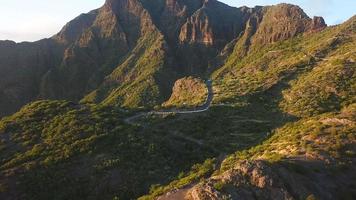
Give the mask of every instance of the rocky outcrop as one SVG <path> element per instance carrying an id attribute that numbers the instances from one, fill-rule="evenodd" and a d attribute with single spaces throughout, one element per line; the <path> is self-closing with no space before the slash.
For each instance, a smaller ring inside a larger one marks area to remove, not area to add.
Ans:
<path id="1" fill-rule="evenodd" d="M 315 16 L 312 21 L 311 24 L 310 32 L 311 31 L 318 31 L 322 30 L 327 27 L 327 25 L 322 17 L 319 17 Z"/>
<path id="2" fill-rule="evenodd" d="M 203 80 L 196 78 L 190 77 L 186 77 L 188 78 L 183 78 L 176 81 L 173 88 L 172 94 L 169 100 L 162 105 L 165 107 L 169 107 L 173 106 L 178 107 L 194 107 L 202 105 L 205 103 L 207 96 L 207 89 L 205 84 Z"/>
<path id="3" fill-rule="evenodd" d="M 343 187 L 349 176 L 352 176 L 352 168 L 348 168 L 337 175 L 331 175 L 321 174 L 311 169 L 318 169 L 318 171 L 328 171 L 326 164 L 320 161 L 304 160 L 291 160 L 284 160 L 278 163 L 269 163 L 262 161 L 239 161 L 229 170 L 219 175 L 212 177 L 203 183 L 198 184 L 185 193 L 185 199 L 190 200 L 208 200 L 235 199 L 252 199 L 281 200 L 304 199 L 312 198 L 315 199 L 337 199 L 344 198 L 350 194 L 343 194 L 337 191 L 337 188 Z"/>
<path id="4" fill-rule="evenodd" d="M 259 24 L 257 24 L 258 27 L 256 32 L 252 39 L 252 43 L 255 45 L 261 45 L 278 41 L 284 40 L 295 36 L 301 33 L 324 29 L 323 28 L 327 27 L 322 18 L 314 18 L 314 20 L 310 19 L 304 12 L 300 7 L 288 4 L 280 4 L 275 6 L 265 7 L 262 12 L 263 16 Z"/>
<path id="5" fill-rule="evenodd" d="M 212 26 L 208 16 L 204 11 L 200 11 L 185 24 L 182 28 L 180 35 L 180 41 L 183 42 L 197 43 L 202 44 L 207 46 L 215 44 L 214 43 L 214 37 L 213 35 Z"/>
<path id="6" fill-rule="evenodd" d="M 355 153 L 355 138 L 353 133 L 355 128 L 355 105 L 351 105 L 338 112 L 325 114 L 315 117 L 302 119 L 296 122 L 290 123 L 278 128 L 274 134 L 262 144 L 245 151 L 236 152 L 223 161 L 220 168 L 208 178 L 189 186 L 188 192 L 185 188 L 174 192 L 184 191 L 185 199 L 190 200 L 252 199 L 280 200 L 309 199 L 323 199 L 327 200 L 340 199 L 352 199 L 356 194 L 356 190 L 350 180 L 356 179 Z M 298 153 L 287 150 L 296 149 Z M 339 137 L 345 139 L 335 139 Z"/>
<path id="7" fill-rule="evenodd" d="M 239 9 L 230 7 L 214 0 L 207 0 L 199 10 L 194 13 L 181 28 L 179 39 L 181 43 L 200 44 L 208 46 L 216 45 L 217 46 L 223 46 L 234 39 L 242 33 L 249 34 L 252 26 L 256 33 L 254 33 L 253 43 L 260 44 L 264 44 L 287 39 L 304 32 L 319 31 L 326 27 L 324 20 L 320 17 L 309 18 L 300 7 L 288 4 L 280 4 L 275 6 L 263 7 L 258 7 L 251 9 L 244 7 Z"/>
<path id="8" fill-rule="evenodd" d="M 235 199 L 293 199 L 291 194 L 290 194 L 278 175 L 272 169 L 268 164 L 262 161 L 250 162 L 244 161 L 235 165 L 234 168 L 218 176 L 212 178 L 206 183 L 197 185 L 188 192 L 185 199 L 195 200 L 206 199 L 216 200 L 223 199 L 228 196 L 223 190 L 229 185 L 237 187 L 234 191 L 230 188 L 231 193 L 229 196 Z"/>
<path id="9" fill-rule="evenodd" d="M 243 29 L 245 22 L 247 19 L 244 12 L 237 8 L 230 7 L 220 2 L 213 0 L 206 0 L 201 8 L 194 13 L 191 17 L 187 19 L 186 23 L 182 26 L 179 37 L 181 43 L 197 44 L 201 44 L 206 46 L 210 46 L 221 47 L 238 36 L 238 35 Z"/>
<path id="10" fill-rule="evenodd" d="M 202 6 L 204 0 L 163 0 L 155 1 L 145 0 L 141 0 L 143 5 L 150 13 L 153 18 L 156 25 L 161 31 L 163 33 L 170 44 L 175 46 L 177 42 L 181 26 L 185 23 L 187 18 L 189 17 L 195 12 Z"/>

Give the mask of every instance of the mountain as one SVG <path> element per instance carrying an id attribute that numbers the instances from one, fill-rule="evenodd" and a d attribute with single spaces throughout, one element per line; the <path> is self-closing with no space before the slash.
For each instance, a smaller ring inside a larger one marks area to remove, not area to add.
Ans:
<path id="1" fill-rule="evenodd" d="M 81 15 L 68 23 L 59 33 L 50 38 L 34 42 L 17 43 L 9 41 L 0 41 L 0 90 L 0 138 L 0 199 L 195 199 L 356 199 L 355 179 L 356 81 L 355 73 L 356 65 L 356 16 L 341 25 L 327 27 L 322 17 L 309 18 L 299 6 L 287 4 L 250 8 L 246 7 L 234 8 L 215 0 L 107 0 L 101 8 Z"/>
<path id="2" fill-rule="evenodd" d="M 141 199 L 179 199 L 183 197 L 194 200 L 207 199 L 354 199 L 356 195 L 356 190 L 352 181 L 355 177 L 355 144 L 356 116 L 355 104 L 356 34 L 355 24 L 356 16 L 341 25 L 327 28 L 320 32 L 295 37 L 288 40 L 264 46 L 258 49 L 253 50 L 245 57 L 236 61 L 236 53 L 229 56 L 226 63 L 213 74 L 215 85 L 215 93 L 214 100 L 217 105 L 239 110 L 247 107 L 248 111 L 260 116 L 267 115 L 267 120 L 276 122 L 281 119 L 271 119 L 274 115 L 282 114 L 282 122 L 274 127 L 264 141 L 253 147 L 249 147 L 231 154 L 222 160 L 221 164 L 210 176 L 202 175 L 193 170 L 188 172 L 183 176 L 168 184 L 157 187 Z M 244 119 L 238 114 L 235 123 L 240 129 L 247 125 L 239 124 Z M 230 119 L 229 113 L 225 113 L 224 119 Z M 265 120 L 253 120 L 262 124 Z M 262 105 L 267 109 L 257 108 Z M 236 135 L 244 135 L 247 133 L 240 133 Z"/>
<path id="3" fill-rule="evenodd" d="M 21 43 L 17 44 L 9 41 L 0 42 L 1 61 L 0 66 L 0 71 L 8 76 L 0 78 L 0 93 L 1 97 L 0 110 L 1 115 L 11 114 L 25 104 L 37 99 L 62 99 L 74 101 L 92 102 L 123 106 L 131 108 L 138 107 L 152 107 L 165 101 L 169 96 L 176 79 L 189 75 L 204 76 L 221 60 L 219 56 L 223 51 L 239 44 L 245 51 L 259 44 L 264 44 L 286 39 L 301 33 L 321 30 L 326 26 L 322 18 L 311 19 L 297 6 L 282 4 L 276 6 L 249 8 L 234 8 L 214 0 L 168 0 L 164 1 L 114 0 L 105 2 L 104 6 L 87 14 L 83 14 L 70 22 L 57 34 L 51 38 L 32 43 Z M 136 91 L 128 96 L 127 91 Z"/>

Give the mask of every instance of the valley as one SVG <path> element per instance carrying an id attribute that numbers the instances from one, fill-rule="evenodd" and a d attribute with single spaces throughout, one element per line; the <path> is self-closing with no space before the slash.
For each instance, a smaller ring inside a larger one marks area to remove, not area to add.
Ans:
<path id="1" fill-rule="evenodd" d="M 13 200 L 22 199 L 37 200 L 58 199 L 163 200 L 174 199 L 181 200 L 270 199 L 284 200 L 297 199 L 350 200 L 356 198 L 356 164 L 356 15 L 340 25 L 327 26 L 322 17 L 309 17 L 299 6 L 283 3 L 278 5 L 235 8 L 215 0 L 106 0 L 102 7 L 79 16 L 65 25 L 59 33 L 50 38 L 34 42 L 17 43 L 10 41 L 0 41 L 0 90 L 0 199 Z"/>

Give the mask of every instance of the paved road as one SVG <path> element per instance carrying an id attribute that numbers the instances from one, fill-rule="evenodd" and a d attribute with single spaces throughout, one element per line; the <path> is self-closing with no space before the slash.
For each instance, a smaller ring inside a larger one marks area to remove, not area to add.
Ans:
<path id="1" fill-rule="evenodd" d="M 208 111 L 210 107 L 213 100 L 214 94 L 212 87 L 212 82 L 213 81 L 209 80 L 205 82 L 206 86 L 207 86 L 208 94 L 206 101 L 203 105 L 197 107 L 192 109 L 181 109 L 183 110 L 174 109 L 158 111 L 154 111 L 139 113 L 133 116 L 126 118 L 124 121 L 129 124 L 135 124 L 134 121 L 139 118 L 142 117 L 152 115 L 160 115 L 179 114 L 186 114 L 199 113 L 203 112 Z"/>

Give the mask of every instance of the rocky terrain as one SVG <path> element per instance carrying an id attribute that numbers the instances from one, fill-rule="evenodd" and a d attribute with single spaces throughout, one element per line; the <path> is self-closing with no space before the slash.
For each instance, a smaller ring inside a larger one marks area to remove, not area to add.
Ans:
<path id="1" fill-rule="evenodd" d="M 322 17 L 308 17 L 299 6 L 284 4 L 250 8 L 246 7 L 234 8 L 215 0 L 107 0 L 102 7 L 80 16 L 71 21 L 53 37 L 35 42 L 16 43 L 11 41 L 0 41 L 0 114 L 0 199 L 141 199 L 184 199 L 195 200 L 218 199 L 356 199 L 355 177 L 356 67 L 356 16 L 341 24 L 328 27 Z M 195 110 L 200 108 L 199 112 L 177 112 L 181 110 Z M 176 110 L 162 115 L 161 109 Z"/>
<path id="2" fill-rule="evenodd" d="M 242 56 L 249 49 L 259 45 L 270 43 L 290 38 L 298 34 L 319 31 L 326 27 L 322 18 L 311 19 L 297 6 L 282 4 L 276 6 L 249 8 L 234 8 L 214 0 L 169 0 L 156 2 L 135 0 L 115 0 L 106 2 L 104 6 L 87 14 L 83 14 L 67 24 L 59 33 L 51 38 L 32 43 L 22 43 L 18 44 L 8 41 L 0 42 L 1 61 L 0 66 L 1 74 L 8 74 L 0 79 L 0 115 L 12 114 L 25 104 L 38 99 L 63 99 L 67 100 L 100 103 L 130 107 L 152 107 L 167 100 L 175 81 L 180 77 L 191 75 L 204 75 L 222 59 L 218 56 L 235 45 L 235 49 Z M 135 92 L 127 96 L 127 91 Z"/>
<path id="3" fill-rule="evenodd" d="M 353 152 L 355 152 L 355 111 L 353 106 L 331 116 L 326 116 L 318 117 L 294 123 L 281 128 L 268 140 L 258 147 L 243 153 L 240 152 L 228 158 L 223 162 L 222 167 L 218 170 L 209 178 L 193 186 L 188 190 L 182 189 L 184 199 L 260 199 L 352 199 L 355 194 L 355 188 L 351 180 L 355 179 L 355 174 L 352 172 L 356 169 L 354 164 L 355 160 Z M 179 190 L 169 194 L 165 198 L 170 200 L 169 196 L 180 192 Z M 294 138 L 300 138 L 299 142 Z M 316 130 L 320 128 L 322 131 Z"/>

